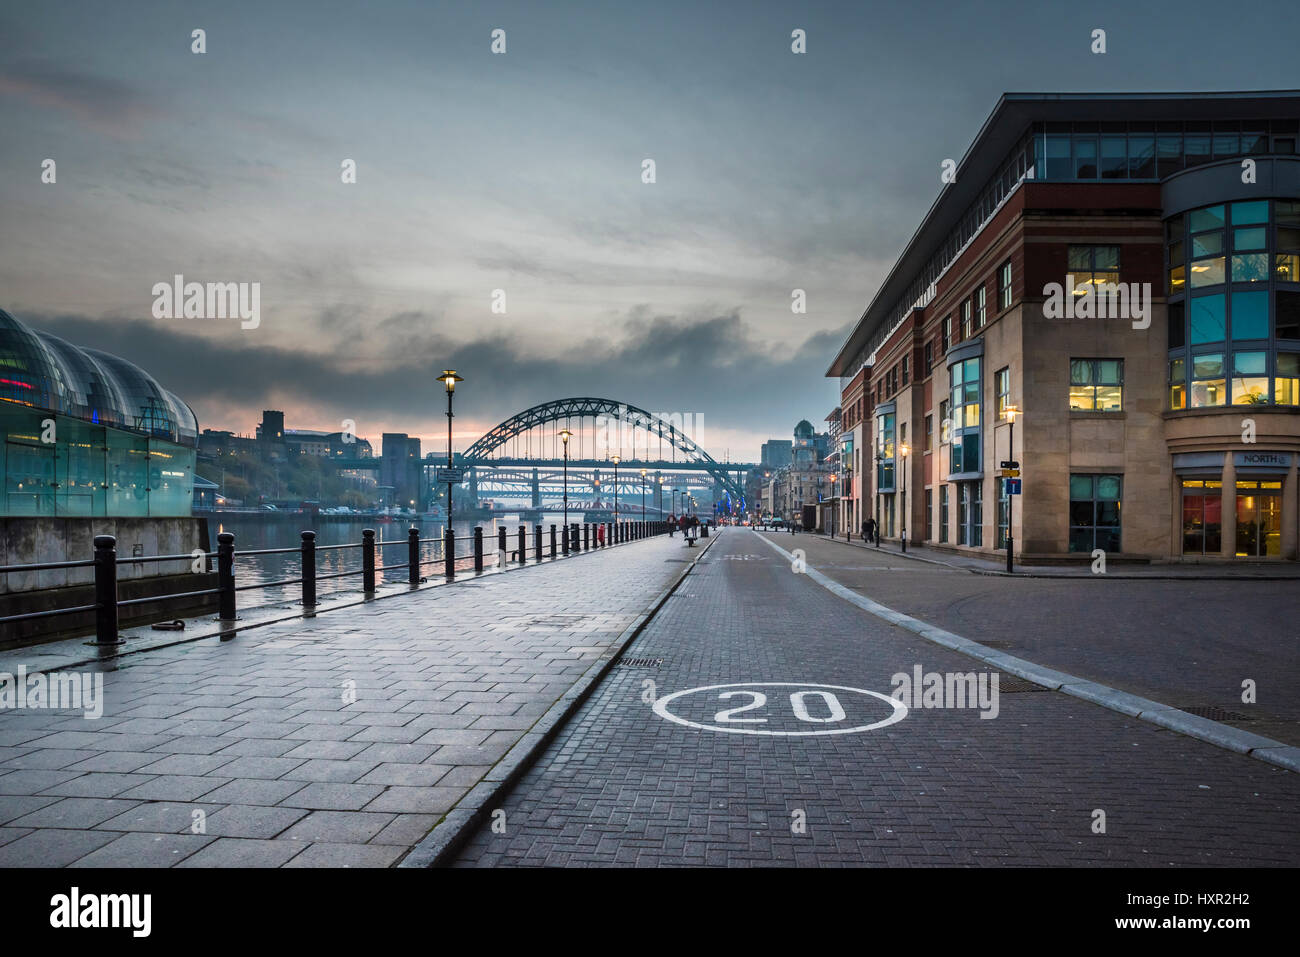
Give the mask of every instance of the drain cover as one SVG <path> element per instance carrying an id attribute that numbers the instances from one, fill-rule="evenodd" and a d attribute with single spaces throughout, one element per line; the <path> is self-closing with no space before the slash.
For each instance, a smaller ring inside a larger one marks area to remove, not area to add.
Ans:
<path id="1" fill-rule="evenodd" d="M 1042 692 L 1050 689 L 1021 678 L 1000 672 L 998 686 L 999 694 L 1014 693 Z"/>
<path id="2" fill-rule="evenodd" d="M 1217 706 L 1200 705 L 1196 706 L 1184 706 L 1179 709 L 1190 714 L 1216 721 L 1231 721 L 1238 722 L 1256 720 L 1252 717 L 1238 712 L 1227 710 Z"/>
<path id="3" fill-rule="evenodd" d="M 618 664 L 620 667 L 639 668 L 658 668 L 663 664 L 665 659 L 661 658 L 625 658 L 619 660 Z"/>

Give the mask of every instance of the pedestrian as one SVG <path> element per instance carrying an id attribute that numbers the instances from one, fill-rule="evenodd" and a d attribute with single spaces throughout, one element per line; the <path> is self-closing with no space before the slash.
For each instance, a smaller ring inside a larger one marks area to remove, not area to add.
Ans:
<path id="1" fill-rule="evenodd" d="M 597 526 L 597 543 L 598 547 L 603 547 L 605 542 L 605 524 L 600 522 Z"/>
<path id="2" fill-rule="evenodd" d="M 867 544 L 871 544 L 875 530 L 875 521 L 871 518 L 867 518 L 862 525 L 863 541 Z"/>
<path id="3" fill-rule="evenodd" d="M 671 538 L 674 537 L 676 529 L 676 516 L 671 514 L 668 518 L 668 530 Z"/>

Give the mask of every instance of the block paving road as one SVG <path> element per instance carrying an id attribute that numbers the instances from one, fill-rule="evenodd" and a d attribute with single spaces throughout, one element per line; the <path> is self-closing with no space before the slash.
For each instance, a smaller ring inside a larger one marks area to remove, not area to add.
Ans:
<path id="1" fill-rule="evenodd" d="M 804 736 L 723 733 L 665 720 L 644 699 L 651 680 L 663 709 L 696 723 L 720 727 L 721 711 L 730 711 L 729 729 L 820 730 L 839 724 L 812 684 L 889 693 L 895 672 L 985 672 L 987 665 L 925 641 L 836 597 L 788 564 L 749 529 L 728 529 L 624 655 L 642 664 L 615 667 L 500 805 L 497 831 L 488 820 L 460 850 L 456 866 L 547 865 L 821 865 L 1028 865 L 1187 866 L 1300 864 L 1300 776 L 1264 763 L 1002 675 L 999 716 L 984 720 L 977 709 L 912 708 L 900 722 L 857 733 Z M 763 708 L 755 696 L 714 689 L 662 701 L 667 696 L 700 687 L 744 682 L 807 683 L 806 720 L 791 718 L 784 688 L 772 688 Z M 834 692 L 851 722 L 860 712 L 876 723 L 892 713 L 889 704 L 841 689 Z M 1097 810 L 1105 813 L 1105 833 L 1094 833 Z"/>
<path id="2" fill-rule="evenodd" d="M 1022 658 L 1180 708 L 1216 708 L 1245 719 L 1228 718 L 1225 723 L 1294 745 L 1300 745 L 1300 626 L 1296 619 L 1300 582 L 1249 580 L 1172 580 L 1011 578 L 981 575 L 903 557 L 895 547 L 874 548 L 802 534 L 762 533 L 787 551 L 797 546 L 805 552 L 808 563 L 832 579 L 895 610 Z M 1257 703 L 1245 707 L 1240 699 L 1244 679 L 1256 682 Z"/>
<path id="3" fill-rule="evenodd" d="M 208 639 L 116 659 L 104 665 L 104 716 L 90 721 L 77 712 L 32 709 L 0 712 L 0 866 L 390 866 L 399 860 L 503 755 L 665 590 L 685 566 L 681 538 L 660 537 L 241 633 L 231 641 Z"/>

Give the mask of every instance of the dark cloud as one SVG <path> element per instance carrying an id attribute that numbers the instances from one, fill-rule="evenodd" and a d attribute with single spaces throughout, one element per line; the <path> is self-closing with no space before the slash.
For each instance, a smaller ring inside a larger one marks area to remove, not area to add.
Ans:
<path id="1" fill-rule="evenodd" d="M 41 109 L 62 111 L 99 130 L 114 135 L 125 135 L 140 123 L 158 116 L 161 110 L 132 87 L 115 78 L 78 72 L 40 62 L 13 63 L 0 71 L 0 95 L 15 97 Z"/>
<path id="2" fill-rule="evenodd" d="M 194 407 L 203 427 L 250 431 L 253 422 L 233 420 L 226 410 L 284 407 L 316 411 L 318 422 L 346 417 L 404 423 L 415 434 L 438 435 L 442 395 L 433 377 L 444 367 L 456 367 L 466 378 L 458 404 L 462 415 L 485 428 L 531 405 L 566 396 L 592 395 L 629 403 L 654 412 L 701 413 L 710 430 L 784 434 L 802 416 L 818 423 L 836 402 L 836 385 L 822 376 L 828 359 L 848 329 L 803 336 L 791 329 L 787 342 L 761 341 L 737 311 L 693 319 L 637 311 L 614 329 L 619 335 L 592 339 L 559 358 L 530 355 L 507 332 L 494 332 L 454 344 L 447 341 L 443 355 L 394 351 L 389 359 L 358 361 L 346 351 L 324 354 L 261 345 L 256 334 L 229 323 L 226 336 L 195 334 L 176 321 L 96 319 L 77 315 L 19 315 L 20 320 L 77 344 L 119 355 L 143 367 Z M 414 317 L 404 314 L 387 321 L 402 323 Z"/>

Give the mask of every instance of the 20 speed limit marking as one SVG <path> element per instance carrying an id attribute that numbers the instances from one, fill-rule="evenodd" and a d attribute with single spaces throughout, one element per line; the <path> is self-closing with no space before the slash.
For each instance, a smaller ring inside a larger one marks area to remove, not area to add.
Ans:
<path id="1" fill-rule="evenodd" d="M 901 721 L 909 711 L 902 701 L 880 692 L 851 687 L 801 682 L 742 682 L 698 687 L 675 692 L 654 701 L 653 710 L 660 717 L 686 727 L 728 733 L 775 736 L 808 736 L 854 734 L 880 729 Z M 711 721 L 693 720 L 671 710 L 675 702 L 678 712 L 692 712 L 706 706 L 724 705 L 712 715 Z M 768 710 L 769 692 L 757 689 L 794 689 L 787 694 L 788 710 L 777 705 Z M 888 705 L 891 713 L 878 720 L 870 721 L 865 706 L 878 711 L 880 703 Z M 851 703 L 848 709 L 836 692 L 847 693 L 843 698 Z M 772 725 L 788 725 L 790 729 L 780 729 Z"/>

